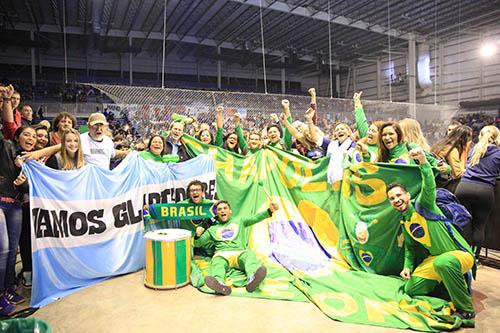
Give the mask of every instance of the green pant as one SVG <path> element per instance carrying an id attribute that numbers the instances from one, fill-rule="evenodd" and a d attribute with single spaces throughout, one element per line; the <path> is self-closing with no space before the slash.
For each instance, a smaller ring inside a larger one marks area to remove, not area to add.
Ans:
<path id="1" fill-rule="evenodd" d="M 229 261 L 225 258 L 221 256 L 214 256 L 210 263 L 209 271 L 209 275 L 214 277 L 220 281 L 224 281 L 227 272 L 230 267 L 239 269 L 244 271 L 247 277 L 252 276 L 261 265 L 262 265 L 251 250 L 246 250 L 237 257 L 237 260 L 235 260 L 235 265 L 230 266 Z"/>
<path id="2" fill-rule="evenodd" d="M 461 269 L 461 264 L 457 258 L 450 254 L 445 253 L 436 257 L 433 263 L 434 270 L 438 274 L 452 301 L 456 309 L 468 312 L 474 312 L 474 308 L 472 302 L 472 298 L 468 290 L 467 284 Z M 438 286 L 440 282 L 435 280 L 416 276 L 412 276 L 406 283 L 404 289 L 407 294 L 411 296 L 422 295 L 426 295 L 433 291 Z"/>

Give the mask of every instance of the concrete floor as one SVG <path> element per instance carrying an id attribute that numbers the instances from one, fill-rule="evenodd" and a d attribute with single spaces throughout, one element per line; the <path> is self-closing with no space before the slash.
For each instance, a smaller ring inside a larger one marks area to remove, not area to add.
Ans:
<path id="1" fill-rule="evenodd" d="M 377 332 L 404 332 L 400 330 L 364 325 L 358 325 L 339 322 L 330 319 L 311 303 L 306 303 L 235 297 L 224 297 L 205 294 L 190 286 L 176 290 L 162 291 L 154 291 L 143 286 L 143 272 L 137 272 L 108 280 L 64 298 L 38 310 L 33 316 L 48 321 L 54 332 L 74 333 L 85 332 L 218 332 L 356 332 L 364 333 Z M 480 266 L 478 270 L 478 279 L 474 285 L 474 302 L 478 313 L 475 329 L 460 330 L 460 332 L 500 332 L 500 289 L 497 284 L 500 279 L 500 271 L 490 267 Z"/>

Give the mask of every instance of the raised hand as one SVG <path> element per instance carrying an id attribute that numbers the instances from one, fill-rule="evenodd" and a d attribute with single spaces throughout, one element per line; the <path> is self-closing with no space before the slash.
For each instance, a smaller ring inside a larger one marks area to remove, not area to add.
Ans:
<path id="1" fill-rule="evenodd" d="M 5 98 L 11 98 L 15 90 L 13 86 L 12 85 L 8 85 L 10 86 L 1 87 L 0 91 L 2 94 L 4 99 Z"/>
<path id="2" fill-rule="evenodd" d="M 235 113 L 233 116 L 233 120 L 236 125 L 239 125 L 241 122 L 241 115 L 239 113 Z"/>
<path id="3" fill-rule="evenodd" d="M 356 145 L 355 149 L 363 153 L 367 153 L 368 151 L 368 146 L 366 144 L 358 142 Z"/>
<path id="4" fill-rule="evenodd" d="M 196 237 L 200 237 L 203 233 L 206 230 L 202 227 L 200 226 L 199 225 L 196 229 L 195 233 Z"/>
<path id="5" fill-rule="evenodd" d="M 316 96 L 316 92 L 315 88 L 310 88 L 309 87 L 308 92 L 311 96 Z"/>
<path id="6" fill-rule="evenodd" d="M 361 105 L 361 99 L 362 91 L 354 93 L 353 98 L 355 108 L 361 107 L 362 103 Z"/>
<path id="7" fill-rule="evenodd" d="M 408 268 L 404 268 L 400 273 L 400 275 L 403 279 L 408 280 L 410 279 L 411 275 L 410 269 Z"/>
<path id="8" fill-rule="evenodd" d="M 416 160 L 421 164 L 423 164 L 427 163 L 427 160 L 423 150 L 420 148 L 414 148 L 409 151 L 409 157 Z"/>
<path id="9" fill-rule="evenodd" d="M 217 105 L 216 110 L 217 113 L 222 113 L 224 109 L 225 108 L 221 105 Z"/>
<path id="10" fill-rule="evenodd" d="M 281 104 L 284 110 L 285 109 L 289 109 L 289 101 L 287 99 L 283 99 L 281 102 Z"/>
<path id="11" fill-rule="evenodd" d="M 308 109 L 305 114 L 305 118 L 307 122 L 311 121 L 312 123 L 314 115 L 315 114 L 315 110 L 311 108 L 308 108 Z"/>
<path id="12" fill-rule="evenodd" d="M 273 213 L 279 209 L 279 207 L 277 203 L 271 202 L 269 205 L 269 210 Z"/>

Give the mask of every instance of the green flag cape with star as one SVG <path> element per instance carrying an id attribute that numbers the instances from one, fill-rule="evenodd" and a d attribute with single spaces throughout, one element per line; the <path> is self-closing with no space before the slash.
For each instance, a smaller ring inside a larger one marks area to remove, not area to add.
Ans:
<path id="1" fill-rule="evenodd" d="M 404 281 L 398 276 L 403 264 L 403 240 L 398 213 L 391 208 L 386 195 L 386 186 L 393 182 L 403 182 L 414 197 L 420 189 L 420 174 L 417 166 L 362 163 L 345 167 L 342 180 L 330 184 L 326 182 L 328 157 L 313 162 L 306 158 L 268 147 L 246 157 L 201 142 L 185 134 L 183 141 L 192 156 L 204 153 L 210 154 L 215 160 L 217 191 L 219 198 L 229 201 L 234 215 L 252 215 L 266 208 L 271 200 L 279 204 L 280 208 L 273 216 L 248 229 L 248 246 L 269 269 L 269 275 L 255 293 L 245 293 L 245 276 L 237 271 L 231 272 L 225 282 L 233 287 L 233 295 L 302 301 L 306 299 L 314 303 L 329 317 L 340 321 L 433 332 L 456 329 L 466 323 L 451 314 L 453 305 L 448 301 L 428 296 L 410 297 L 403 292 Z M 192 283 L 205 292 L 211 292 L 203 283 L 203 278 L 207 273 L 209 258 L 195 260 L 198 269 L 192 277 Z"/>

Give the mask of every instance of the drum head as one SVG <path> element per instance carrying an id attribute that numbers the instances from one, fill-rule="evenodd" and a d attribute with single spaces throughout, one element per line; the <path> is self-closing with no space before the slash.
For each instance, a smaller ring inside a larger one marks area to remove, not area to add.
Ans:
<path id="1" fill-rule="evenodd" d="M 144 238 L 148 240 L 161 241 L 174 241 L 184 239 L 191 238 L 191 232 L 187 230 L 183 229 L 161 229 L 157 230 L 148 232 L 144 235 Z"/>

